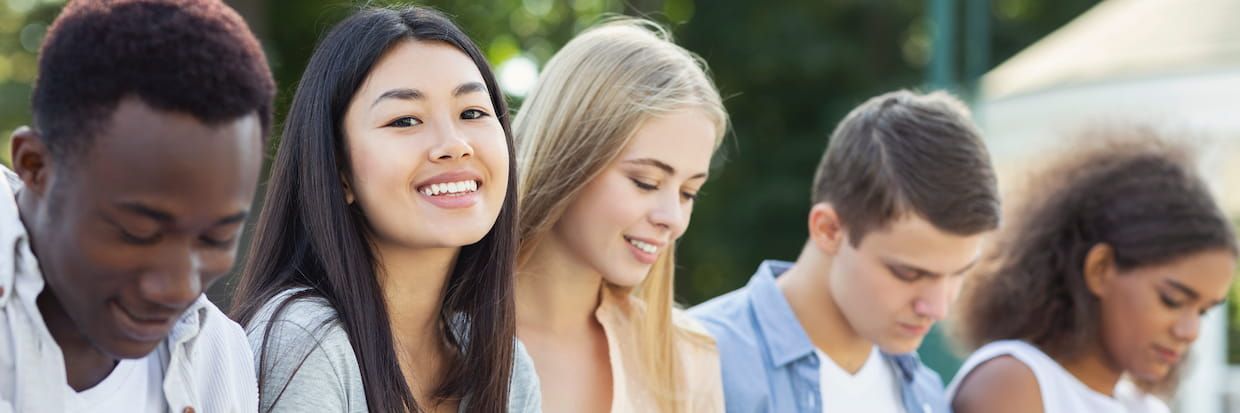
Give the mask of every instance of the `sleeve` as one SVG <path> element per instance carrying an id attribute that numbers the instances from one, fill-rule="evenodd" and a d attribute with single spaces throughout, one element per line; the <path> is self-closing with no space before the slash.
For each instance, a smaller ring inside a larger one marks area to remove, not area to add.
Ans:
<path id="1" fill-rule="evenodd" d="M 334 412 L 366 412 L 367 408 L 358 365 L 347 335 L 339 325 L 322 317 L 299 317 L 298 312 L 305 310 L 305 306 L 290 305 L 279 318 L 255 322 L 249 330 L 249 340 L 254 353 L 254 365 L 258 372 L 259 412 L 302 412 L 311 411 Z"/>
<path id="2" fill-rule="evenodd" d="M 512 383 L 510 387 L 509 407 L 508 411 L 515 413 L 541 413 L 541 396 L 540 383 L 532 359 L 521 342 L 517 340 L 514 349 L 514 364 L 512 372 Z"/>

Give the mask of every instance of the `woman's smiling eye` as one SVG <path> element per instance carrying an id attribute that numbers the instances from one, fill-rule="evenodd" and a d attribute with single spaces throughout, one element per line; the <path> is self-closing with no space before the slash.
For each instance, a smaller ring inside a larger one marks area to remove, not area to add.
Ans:
<path id="1" fill-rule="evenodd" d="M 461 113 L 461 118 L 469 120 L 482 118 L 490 116 L 488 113 L 481 110 L 475 109 L 470 109 Z"/>
<path id="2" fill-rule="evenodd" d="M 410 116 L 406 116 L 395 119 L 384 126 L 391 127 L 397 127 L 401 128 L 410 127 L 418 125 L 422 123 L 419 119 Z"/>

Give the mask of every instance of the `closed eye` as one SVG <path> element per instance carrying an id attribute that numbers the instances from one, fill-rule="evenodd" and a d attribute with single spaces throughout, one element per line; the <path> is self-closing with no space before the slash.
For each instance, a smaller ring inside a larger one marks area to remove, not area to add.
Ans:
<path id="1" fill-rule="evenodd" d="M 1182 307 L 1183 303 L 1176 301 L 1172 299 L 1167 295 L 1160 292 L 1159 297 L 1164 305 L 1171 309 L 1176 309 Z"/>
<path id="2" fill-rule="evenodd" d="M 235 241 L 236 241 L 237 237 L 235 235 L 227 239 L 222 240 L 214 239 L 210 237 L 201 237 L 202 243 L 207 246 L 213 248 L 227 248 L 232 246 Z"/>
<path id="3" fill-rule="evenodd" d="M 647 183 L 642 181 L 638 179 L 632 179 L 631 177 L 632 182 L 640 189 L 644 191 L 651 191 L 659 189 L 657 185 Z"/>
<path id="4" fill-rule="evenodd" d="M 888 268 L 891 273 L 897 278 L 903 281 L 912 282 L 922 278 L 923 274 L 921 272 L 899 267 L 889 265 Z"/>
<path id="5" fill-rule="evenodd" d="M 118 227 L 122 239 L 126 242 L 135 245 L 144 245 L 142 246 L 157 244 L 161 238 L 161 234 L 158 232 L 152 235 L 144 237 L 134 235 L 123 229 Z"/>

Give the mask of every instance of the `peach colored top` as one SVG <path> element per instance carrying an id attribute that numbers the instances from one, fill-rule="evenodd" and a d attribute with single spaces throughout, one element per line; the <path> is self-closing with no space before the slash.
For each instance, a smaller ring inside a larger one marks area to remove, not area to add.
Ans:
<path id="1" fill-rule="evenodd" d="M 657 412 L 659 407 L 654 389 L 649 387 L 640 373 L 643 360 L 637 356 L 640 349 L 638 339 L 639 335 L 637 319 L 644 313 L 645 306 L 642 301 L 628 294 L 605 287 L 601 291 L 600 304 L 594 315 L 604 329 L 608 345 L 613 381 L 612 413 Z M 674 345 L 679 357 L 677 384 L 680 412 L 723 412 L 724 408 L 719 354 L 714 340 L 703 326 L 680 310 L 676 308 L 673 312 L 673 324 L 684 332 Z"/>

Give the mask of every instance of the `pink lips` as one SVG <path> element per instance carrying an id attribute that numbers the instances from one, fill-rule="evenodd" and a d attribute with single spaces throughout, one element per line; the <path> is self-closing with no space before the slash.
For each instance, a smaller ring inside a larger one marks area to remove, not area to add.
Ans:
<path id="1" fill-rule="evenodd" d="M 1177 364 L 1181 357 L 1181 353 L 1158 345 L 1153 346 L 1155 353 L 1159 359 L 1167 364 Z"/>
<path id="2" fill-rule="evenodd" d="M 657 251 L 662 249 L 665 243 L 646 238 L 632 237 L 624 237 L 624 241 L 631 252 L 638 261 L 644 264 L 650 265 L 656 262 L 658 258 Z M 631 240 L 636 240 L 656 247 L 656 253 L 649 253 L 641 249 L 629 242 Z"/>
<path id="3" fill-rule="evenodd" d="M 905 332 L 910 335 L 915 336 L 923 336 L 928 333 L 932 326 L 931 324 L 924 325 L 920 325 L 904 323 L 899 323 L 900 328 Z"/>

